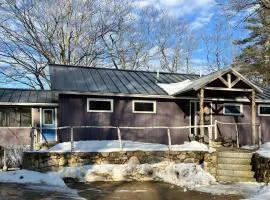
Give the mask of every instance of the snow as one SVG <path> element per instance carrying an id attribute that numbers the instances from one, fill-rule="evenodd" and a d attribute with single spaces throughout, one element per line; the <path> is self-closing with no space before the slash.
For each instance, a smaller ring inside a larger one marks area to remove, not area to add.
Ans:
<path id="1" fill-rule="evenodd" d="M 257 151 L 255 152 L 257 153 L 261 156 L 263 157 L 270 158 L 270 142 L 269 142 L 262 144 L 261 148 Z"/>
<path id="2" fill-rule="evenodd" d="M 32 184 L 40 184 L 51 185 L 61 187 L 65 187 L 65 183 L 64 182 L 60 176 L 56 174 L 52 174 L 48 173 L 47 174 L 33 171 L 25 170 L 18 170 L 14 171 L 0 172 L 0 182 L 18 183 L 23 184 L 27 183 Z"/>
<path id="3" fill-rule="evenodd" d="M 62 178 L 74 178 L 79 180 L 83 182 L 106 181 L 162 181 L 183 187 L 191 189 L 201 186 L 206 185 L 215 184 L 216 182 L 215 178 L 208 173 L 203 170 L 200 165 L 183 163 L 179 164 L 168 162 L 162 162 L 160 163 L 152 164 L 130 165 L 132 164 L 117 165 L 113 164 L 95 165 L 91 165 L 73 168 L 65 168 L 59 172 Z"/>
<path id="4" fill-rule="evenodd" d="M 226 185 L 220 184 L 212 185 L 195 188 L 195 190 L 203 192 L 210 193 L 217 195 L 242 195 L 245 199 L 252 200 L 269 200 L 270 198 L 270 187 L 265 184 L 259 183 L 236 183 L 232 184 L 224 184 Z"/>
<path id="5" fill-rule="evenodd" d="M 98 140 L 92 141 L 94 140 L 90 141 L 78 141 L 74 142 L 74 152 L 113 152 L 120 151 L 120 147 L 119 142 L 118 140 Z M 168 145 L 152 143 L 148 143 L 136 142 L 127 140 L 123 140 L 122 143 L 123 147 L 123 151 L 167 151 L 169 150 Z M 187 142 L 181 145 L 172 145 L 171 148 L 172 151 L 197 151 L 212 152 L 216 150 L 204 144 L 200 143 L 196 141 L 191 141 L 193 142 Z M 70 152 L 71 150 L 71 143 L 69 142 L 63 142 L 65 143 L 61 143 L 57 144 L 48 150 L 50 152 Z M 46 150 L 42 150 L 43 153 Z"/>
<path id="6" fill-rule="evenodd" d="M 172 95 L 178 92 L 179 91 L 180 91 L 192 83 L 192 81 L 188 79 L 187 80 L 180 82 L 167 84 L 163 83 L 158 83 L 159 88 L 160 87 L 168 93 L 166 94 Z"/>
<path id="7" fill-rule="evenodd" d="M 258 145 L 244 145 L 246 146 L 241 146 L 241 149 L 252 150 L 254 150 L 258 148 Z"/>

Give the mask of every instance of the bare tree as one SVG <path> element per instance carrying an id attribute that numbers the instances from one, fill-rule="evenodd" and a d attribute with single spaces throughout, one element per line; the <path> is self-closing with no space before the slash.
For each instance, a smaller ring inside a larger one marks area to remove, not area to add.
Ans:
<path id="1" fill-rule="evenodd" d="M 94 66 L 99 59 L 104 59 L 105 54 L 101 39 L 118 30 L 122 25 L 126 14 L 128 3 L 124 3 L 116 0 L 93 0 L 77 1 L 70 0 L 62 1 L 58 0 L 54 1 L 43 1 L 39 0 L 35 1 L 30 1 L 26 0 L 18 1 L 2 0 L 0 9 L 1 13 L 0 22 L 0 62 L 1 64 L 0 73 L 5 76 L 5 81 L 16 81 L 33 88 L 39 88 L 43 89 L 50 84 L 47 75 L 47 64 L 52 63 Z"/>

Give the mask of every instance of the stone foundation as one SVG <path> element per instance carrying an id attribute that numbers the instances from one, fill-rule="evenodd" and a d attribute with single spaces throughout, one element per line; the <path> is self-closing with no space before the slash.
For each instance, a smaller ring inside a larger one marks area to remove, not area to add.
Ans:
<path id="1" fill-rule="evenodd" d="M 252 159 L 252 171 L 255 171 L 255 177 L 258 183 L 259 182 L 263 182 L 268 183 L 270 179 L 270 158 L 267 158 L 263 157 L 256 153 L 254 153 Z"/>
<path id="2" fill-rule="evenodd" d="M 215 166 L 216 160 L 216 153 L 199 152 L 167 151 L 154 151 L 150 152 L 138 151 L 130 151 L 126 152 L 87 152 L 73 153 L 69 152 L 63 153 L 41 152 L 25 152 L 23 156 L 23 169 L 27 169 L 32 170 L 43 172 L 50 171 L 56 171 L 65 167 L 73 167 L 86 165 L 101 164 L 123 164 L 132 162 L 136 161 L 141 164 L 150 163 L 148 164 L 155 163 L 166 161 L 172 161 L 176 163 L 195 163 L 200 164 L 204 163 L 207 170 L 212 173 L 210 169 Z"/>
<path id="3" fill-rule="evenodd" d="M 217 153 L 215 152 L 211 153 L 211 154 L 209 153 L 205 153 L 204 158 L 203 169 L 208 172 L 213 176 L 216 177 L 217 169 Z"/>

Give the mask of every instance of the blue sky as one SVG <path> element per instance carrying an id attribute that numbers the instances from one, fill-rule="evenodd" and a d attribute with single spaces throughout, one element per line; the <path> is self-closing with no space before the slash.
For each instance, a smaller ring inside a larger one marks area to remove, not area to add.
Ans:
<path id="1" fill-rule="evenodd" d="M 194 65 L 202 66 L 202 72 L 204 67 L 206 67 L 206 52 L 204 43 L 200 39 L 202 34 L 207 36 L 212 34 L 217 24 L 222 24 L 223 34 L 228 35 L 227 41 L 224 42 L 224 60 L 227 60 L 227 66 L 229 66 L 235 56 L 239 54 L 240 48 L 232 45 L 232 42 L 236 39 L 242 38 L 246 36 L 247 32 L 240 28 L 235 26 L 236 21 L 232 20 L 228 20 L 224 13 L 224 7 L 222 7 L 214 0 L 139 0 L 137 3 L 138 7 L 154 6 L 159 9 L 164 9 L 172 16 L 179 19 L 184 19 L 188 21 L 193 31 L 198 39 L 198 44 L 194 52 L 193 56 L 193 60 Z"/>

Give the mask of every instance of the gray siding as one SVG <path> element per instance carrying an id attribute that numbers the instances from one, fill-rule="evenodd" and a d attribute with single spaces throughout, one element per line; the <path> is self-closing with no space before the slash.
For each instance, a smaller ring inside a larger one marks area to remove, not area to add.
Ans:
<path id="1" fill-rule="evenodd" d="M 30 145 L 30 137 L 31 127 L 29 128 L 19 128 L 21 127 L 15 128 L 1 127 L 0 130 L 0 136 L 1 134 L 0 141 L 0 146 L 11 145 Z"/>
<path id="2" fill-rule="evenodd" d="M 132 113 L 132 100 L 136 99 L 124 98 L 114 98 L 114 113 L 97 113 L 87 112 L 87 96 L 64 95 L 60 95 L 59 102 L 59 126 L 82 126 L 86 125 L 105 126 L 130 126 L 134 127 L 151 126 L 185 126 L 189 125 L 189 101 L 181 100 L 157 100 L 157 114 L 150 114 Z M 166 130 L 162 129 L 133 130 L 121 129 L 122 139 L 146 142 L 168 143 L 167 134 Z M 75 130 L 74 135 L 75 140 L 86 140 L 91 139 L 95 140 L 110 139 L 117 139 L 117 130 L 91 129 Z M 172 143 L 177 144 L 183 143 L 184 141 L 188 141 L 189 129 L 185 130 L 171 130 L 172 139 Z M 59 142 L 69 141 L 70 137 L 69 131 L 59 131 Z M 92 97 L 96 99 L 101 97 Z"/>

